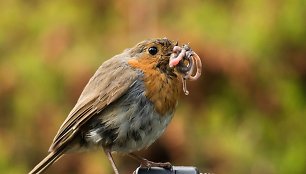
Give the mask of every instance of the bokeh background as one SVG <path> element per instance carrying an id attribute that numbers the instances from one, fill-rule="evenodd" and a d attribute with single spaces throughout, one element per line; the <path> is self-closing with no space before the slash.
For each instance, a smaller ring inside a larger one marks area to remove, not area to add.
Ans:
<path id="1" fill-rule="evenodd" d="M 101 63 L 114 55 L 144 39 L 155 37 L 167 37 L 180 43 L 188 43 L 202 57 L 204 74 L 198 81 L 187 83 L 191 95 L 182 97 L 174 118 L 164 135 L 152 147 L 140 153 L 149 159 L 157 161 L 170 161 L 175 165 L 196 165 L 203 173 L 208 172 L 218 174 L 255 174 L 306 173 L 306 127 L 305 123 L 306 109 L 306 3 L 302 0 L 283 0 L 261 1 L 237 0 L 233 1 L 225 0 L 164 1 L 132 0 L 91 0 L 87 1 L 75 0 L 54 0 L 50 1 L 28 0 L 0 0 L 0 173 L 15 174 L 26 173 L 45 156 L 54 136 L 62 122 L 74 105 L 85 84 Z M 66 155 L 48 169 L 47 173 L 67 173 L 80 174 L 113 173 L 111 166 L 102 151 Z M 138 165 L 136 161 L 118 154 L 115 159 L 121 173 L 131 173 Z"/>

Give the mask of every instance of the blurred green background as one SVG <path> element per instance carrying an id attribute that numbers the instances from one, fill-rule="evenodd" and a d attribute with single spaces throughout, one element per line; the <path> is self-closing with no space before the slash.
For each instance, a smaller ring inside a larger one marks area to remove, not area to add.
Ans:
<path id="1" fill-rule="evenodd" d="M 204 74 L 198 81 L 187 83 L 191 95 L 182 97 L 174 118 L 164 135 L 152 146 L 141 154 L 149 159 L 157 161 L 170 161 L 175 165 L 193 165 L 198 167 L 202 173 L 208 172 L 218 174 L 240 174 L 252 173 L 271 174 L 290 173 L 299 174 L 306 173 L 306 127 L 305 123 L 306 109 L 306 3 L 302 0 L 289 0 L 259 1 L 237 0 L 233 1 L 223 0 L 168 1 L 158 0 L 154 1 L 142 0 L 92 0 L 88 1 L 74 0 L 54 0 L 50 1 L 28 0 L 1 0 L 0 6 L 0 173 L 13 174 L 26 173 L 44 157 L 59 127 L 75 103 L 84 86 L 100 64 L 107 59 L 142 40 L 154 37 L 167 37 L 180 43 L 188 43 L 202 57 Z M 102 151 L 66 155 L 48 169 L 47 173 L 86 173 L 90 174 L 103 173 L 113 173 L 111 166 Z M 139 163 L 119 154 L 114 156 L 121 173 L 132 173 Z"/>

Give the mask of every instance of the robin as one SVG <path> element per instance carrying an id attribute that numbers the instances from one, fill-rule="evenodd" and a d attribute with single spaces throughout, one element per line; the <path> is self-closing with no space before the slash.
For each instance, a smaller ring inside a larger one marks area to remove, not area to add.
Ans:
<path id="1" fill-rule="evenodd" d="M 199 57 L 187 46 L 179 47 L 178 44 L 171 41 L 166 38 L 160 39 L 151 39 L 140 42 L 132 48 L 128 49 L 106 61 L 101 65 L 85 87 L 76 104 L 58 131 L 49 149 L 49 153 L 30 173 L 41 173 L 64 154 L 70 152 L 76 152 L 88 149 L 102 148 L 110 161 L 115 173 L 119 173 L 112 157 L 112 152 L 119 152 L 127 154 L 139 161 L 144 167 L 171 167 L 171 163 L 156 163 L 145 159 L 133 153 L 149 146 L 162 134 L 172 118 L 177 105 L 181 90 L 180 86 L 182 78 L 184 83 L 187 79 L 198 78 L 199 74 Z M 191 75 L 193 70 L 194 63 L 198 65 L 195 77 Z M 182 63 L 186 58 L 189 65 Z M 187 91 L 184 86 L 184 91 Z"/>

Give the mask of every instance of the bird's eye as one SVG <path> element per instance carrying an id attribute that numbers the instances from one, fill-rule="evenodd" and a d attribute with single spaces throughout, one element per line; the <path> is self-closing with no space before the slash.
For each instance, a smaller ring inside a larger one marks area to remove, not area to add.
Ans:
<path id="1" fill-rule="evenodd" d="M 153 46 L 154 47 L 150 47 L 148 50 L 148 51 L 151 55 L 155 55 L 158 51 L 158 49 L 157 48 Z"/>

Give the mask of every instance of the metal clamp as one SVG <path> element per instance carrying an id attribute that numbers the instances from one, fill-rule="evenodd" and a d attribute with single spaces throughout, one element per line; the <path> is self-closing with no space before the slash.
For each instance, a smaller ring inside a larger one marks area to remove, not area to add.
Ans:
<path id="1" fill-rule="evenodd" d="M 132 173 L 135 174 L 200 174 L 198 169 L 196 167 L 190 166 L 173 166 L 172 169 L 166 169 L 158 167 L 147 168 L 143 168 L 139 167 Z"/>

